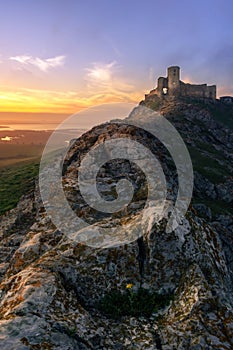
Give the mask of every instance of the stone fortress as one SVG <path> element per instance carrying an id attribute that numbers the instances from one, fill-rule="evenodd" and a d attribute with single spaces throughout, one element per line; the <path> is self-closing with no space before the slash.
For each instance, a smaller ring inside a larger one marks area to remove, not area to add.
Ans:
<path id="1" fill-rule="evenodd" d="M 153 95 L 156 95 L 161 98 L 170 97 L 185 97 L 202 98 L 206 98 L 216 100 L 216 85 L 209 86 L 206 84 L 200 84 L 200 85 L 185 83 L 180 80 L 180 66 L 172 66 L 167 68 L 167 77 L 159 77 L 158 80 L 157 87 L 151 91 L 146 97 Z"/>

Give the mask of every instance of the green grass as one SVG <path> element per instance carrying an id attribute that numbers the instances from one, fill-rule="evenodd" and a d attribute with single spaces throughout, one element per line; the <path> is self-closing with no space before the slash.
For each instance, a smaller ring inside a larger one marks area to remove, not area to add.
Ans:
<path id="1" fill-rule="evenodd" d="M 130 289 L 123 292 L 117 290 L 113 290 L 104 296 L 101 300 L 99 304 L 99 309 L 105 314 L 110 317 L 117 319 L 123 316 L 127 316 L 140 317 L 140 316 L 149 317 L 154 313 L 168 305 L 173 298 L 173 294 L 161 295 L 143 288 L 139 288 L 136 292 Z"/>
<path id="2" fill-rule="evenodd" d="M 233 107 L 222 103 L 216 106 L 214 105 L 209 107 L 211 113 L 214 119 L 219 122 L 223 124 L 227 127 L 233 130 Z"/>
<path id="3" fill-rule="evenodd" d="M 194 170 L 198 171 L 198 172 L 204 176 L 211 182 L 215 184 L 221 183 L 223 182 L 225 177 L 232 175 L 227 171 L 226 167 L 224 167 L 220 164 L 219 164 L 217 160 L 210 157 L 204 155 L 196 148 L 192 147 L 188 147 L 189 151 L 192 161 Z M 216 156 L 217 154 L 217 150 L 215 155 Z"/>
<path id="4" fill-rule="evenodd" d="M 0 144 L 0 211 L 0 215 L 13 208 L 16 206 L 21 196 L 27 193 L 34 188 L 35 179 L 39 172 L 40 156 L 44 147 L 43 145 L 30 145 Z M 46 158 L 48 161 L 55 156 L 60 154 L 61 150 L 56 150 L 49 153 Z"/>
<path id="5" fill-rule="evenodd" d="M 231 215 L 231 204 L 223 201 L 217 200 L 203 199 L 197 198 L 193 198 L 192 202 L 194 203 L 192 204 L 203 204 L 210 208 L 213 218 L 215 218 L 219 215 Z"/>
<path id="6" fill-rule="evenodd" d="M 16 206 L 21 196 L 25 194 L 34 188 L 34 184 L 35 178 L 38 174 L 39 170 L 39 159 L 31 161 L 23 162 L 19 163 L 21 164 L 16 164 L 12 166 L 1 169 L 0 176 L 0 215 Z"/>
<path id="7" fill-rule="evenodd" d="M 217 158 L 221 160 L 222 158 L 222 152 L 216 149 L 215 148 L 213 145 L 205 142 L 201 142 L 197 143 L 198 148 L 199 148 L 204 151 L 206 151 L 210 153 L 216 157 Z"/>
<path id="8" fill-rule="evenodd" d="M 148 97 L 145 106 L 146 104 L 146 107 L 156 111 L 158 111 L 162 105 L 162 103 L 161 99 L 156 96 L 157 95 L 153 95 L 149 97 Z"/>
<path id="9" fill-rule="evenodd" d="M 205 101 L 199 99 L 191 98 L 180 98 L 180 100 L 186 103 L 192 103 L 192 104 L 200 107 L 209 110 L 213 118 L 214 119 L 218 122 L 224 125 L 232 130 L 233 128 L 233 106 L 231 105 L 226 104 L 218 102 L 217 103 L 213 103 L 207 100 Z"/>
<path id="10" fill-rule="evenodd" d="M 43 145 L 30 144 L 12 144 L 0 144 L 0 215 L 16 206 L 21 196 L 33 189 L 34 185 L 34 180 L 37 175 L 39 170 L 39 166 L 40 156 L 42 152 L 44 147 Z"/>

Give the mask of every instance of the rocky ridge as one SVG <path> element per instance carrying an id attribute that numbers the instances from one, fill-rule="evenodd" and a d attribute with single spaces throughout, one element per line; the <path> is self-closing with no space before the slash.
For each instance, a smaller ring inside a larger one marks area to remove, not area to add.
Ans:
<path id="1" fill-rule="evenodd" d="M 140 246 L 138 240 L 110 248 L 93 248 L 64 236 L 52 223 L 43 206 L 37 184 L 34 192 L 22 198 L 17 207 L 1 217 L 0 226 L 1 241 L 0 282 L 1 297 L 0 302 L 1 349 L 164 349 L 233 349 L 232 255 L 231 246 L 232 218 L 230 213 L 232 181 L 232 132 L 213 118 L 208 108 L 180 101 L 160 104 L 161 112 L 169 119 L 181 134 L 193 153 L 195 176 L 194 201 L 182 222 L 173 232 L 167 233 L 165 229 L 169 214 L 169 208 L 162 220 L 153 223 L 143 236 L 144 254 L 140 257 Z M 83 202 L 76 185 L 78 165 L 88 150 L 107 139 L 120 136 L 138 140 L 155 153 L 162 164 L 168 185 L 168 207 L 177 195 L 177 176 L 169 155 L 161 144 L 144 131 L 113 122 L 97 126 L 83 135 L 73 143 L 64 161 L 63 174 L 63 185 L 68 201 L 75 212 L 90 222 L 118 222 L 125 227 L 143 207 L 147 192 L 143 175 L 134 165 L 118 160 L 102 168 L 98 176 L 99 191 L 107 201 L 116 198 L 115 186 L 117 181 L 122 178 L 125 172 L 134 185 L 135 195 L 127 210 L 111 216 L 94 212 Z M 125 316 L 120 319 L 113 319 L 97 307 L 99 300 L 107 293 L 116 289 L 124 292 L 129 282 L 135 291 L 141 288 L 165 295 L 169 290 L 175 296 L 166 307 L 148 317 Z M 140 107 L 131 113 L 129 118 L 141 118 Z M 213 202 L 224 203 L 223 211 L 213 207 Z M 152 100 L 142 102 L 149 107 L 159 101 Z M 213 160 L 203 166 L 206 157 Z M 143 269 L 140 269 L 139 261 L 143 261 Z M 206 148 L 202 144 L 208 144 L 212 147 Z"/>

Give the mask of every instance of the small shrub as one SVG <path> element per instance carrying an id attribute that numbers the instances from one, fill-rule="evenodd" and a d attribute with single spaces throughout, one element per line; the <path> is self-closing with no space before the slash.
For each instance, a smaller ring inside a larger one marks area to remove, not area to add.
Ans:
<path id="1" fill-rule="evenodd" d="M 140 288 L 136 291 L 134 291 L 130 288 L 124 292 L 113 290 L 104 296 L 99 303 L 99 308 L 102 312 L 108 316 L 115 318 L 119 318 L 123 316 L 131 316 L 136 317 L 140 316 L 149 317 L 152 313 L 156 313 L 160 309 L 165 307 L 172 300 L 173 296 L 172 294 L 163 295 L 150 291 L 146 289 Z"/>

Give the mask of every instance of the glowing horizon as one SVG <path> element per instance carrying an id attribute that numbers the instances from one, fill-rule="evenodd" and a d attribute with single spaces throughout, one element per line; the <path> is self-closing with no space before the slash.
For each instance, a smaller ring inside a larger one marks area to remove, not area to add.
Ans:
<path id="1" fill-rule="evenodd" d="M 153 89 L 159 76 L 164 76 L 167 66 L 179 65 L 184 75 L 190 82 L 194 81 L 210 85 L 217 84 L 218 95 L 233 95 L 232 69 L 233 45 L 229 44 L 233 31 L 231 13 L 233 9 L 233 3 L 220 7 L 217 0 L 208 0 L 204 3 L 199 0 L 191 2 L 168 3 L 161 1 L 148 0 L 147 7 L 142 0 L 110 2 L 106 0 L 101 0 L 97 3 L 71 1 L 55 0 L 36 2 L 10 0 L 2 4 L 0 31 L 5 34 L 0 37 L 0 112 L 66 113 L 70 114 L 95 105 L 116 102 L 140 102 L 149 91 Z M 166 25 L 164 25 L 164 13 L 166 13 Z"/>
<path id="2" fill-rule="evenodd" d="M 30 90 L 24 91 L 20 90 L 16 91 L 5 91 L 0 90 L 0 112 L 29 113 L 61 113 L 70 114 L 75 113 L 83 109 L 106 103 L 125 102 L 129 102 L 138 103 L 145 96 L 143 91 L 126 95 L 127 94 L 113 93 L 109 92 L 105 94 L 101 93 L 87 97 L 78 97 L 78 93 L 70 92 L 49 91 L 43 90 Z"/>

